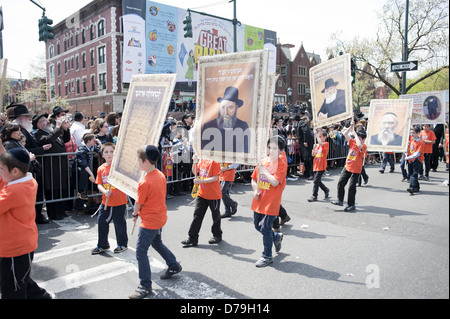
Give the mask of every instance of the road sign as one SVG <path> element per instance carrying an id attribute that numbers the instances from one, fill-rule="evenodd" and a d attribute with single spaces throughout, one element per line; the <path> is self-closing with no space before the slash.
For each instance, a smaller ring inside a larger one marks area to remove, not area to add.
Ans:
<path id="1" fill-rule="evenodd" d="M 398 72 L 413 71 L 417 71 L 418 69 L 418 61 L 406 61 L 404 62 L 399 62 L 391 63 L 391 72 Z"/>

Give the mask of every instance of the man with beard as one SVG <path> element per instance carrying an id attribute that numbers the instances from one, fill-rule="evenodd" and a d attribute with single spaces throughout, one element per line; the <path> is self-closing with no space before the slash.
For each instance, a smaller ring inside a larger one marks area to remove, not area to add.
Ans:
<path id="1" fill-rule="evenodd" d="M 402 142 L 402 136 L 396 135 L 395 130 L 399 123 L 397 115 L 391 112 L 386 112 L 382 117 L 379 124 L 380 131 L 379 134 L 371 136 L 371 145 L 384 145 L 397 146 L 401 146 Z"/>
<path id="2" fill-rule="evenodd" d="M 34 138 L 31 134 L 33 129 L 32 122 L 32 118 L 26 106 L 18 104 L 15 104 L 13 114 L 14 121 L 19 125 L 21 129 L 21 133 L 25 136 L 25 148 L 31 153 L 38 155 L 42 155 L 53 146 L 50 144 L 39 146 Z M 38 189 L 36 198 L 36 202 L 41 202 L 44 200 L 43 191 L 42 187 L 43 187 L 42 173 L 41 169 L 42 165 L 42 159 L 38 157 L 30 166 L 29 172 L 33 174 L 38 184 Z M 35 205 L 36 213 L 36 223 L 41 224 L 45 224 L 49 222 L 42 214 L 42 204 Z"/>
<path id="3" fill-rule="evenodd" d="M 42 171 L 44 182 L 44 190 L 46 201 L 58 200 L 68 196 L 68 178 L 69 168 L 67 156 L 55 156 L 44 158 L 43 163 Z M 55 127 L 54 129 L 46 116 L 36 116 L 33 121 L 33 127 L 37 130 L 34 135 L 37 143 L 41 146 L 48 144 L 53 146 L 44 153 L 48 154 L 55 154 L 66 153 L 65 144 L 70 141 L 69 122 L 63 117 L 58 117 L 55 121 Z M 48 218 L 59 220 L 65 217 L 64 211 L 66 206 L 63 201 L 56 201 L 58 202 L 46 203 Z"/>
<path id="4" fill-rule="evenodd" d="M 244 105 L 244 101 L 239 98 L 239 90 L 234 87 L 227 87 L 225 91 L 224 96 L 217 99 L 219 104 L 218 117 L 204 124 L 202 129 L 201 148 L 204 150 L 208 150 L 232 152 L 239 152 L 248 153 L 249 151 L 250 135 L 250 130 L 247 123 L 237 118 L 237 110 Z"/>
<path id="5" fill-rule="evenodd" d="M 330 118 L 345 112 L 346 111 L 345 90 L 337 89 L 337 85 L 340 83 L 334 81 L 333 78 L 330 78 L 325 81 L 325 88 L 320 92 L 325 94 L 325 99 L 318 113 L 318 118 Z"/>

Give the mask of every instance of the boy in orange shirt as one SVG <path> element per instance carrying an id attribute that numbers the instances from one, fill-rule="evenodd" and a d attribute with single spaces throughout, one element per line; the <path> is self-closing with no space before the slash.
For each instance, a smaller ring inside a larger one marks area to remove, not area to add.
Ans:
<path id="1" fill-rule="evenodd" d="M 327 132 L 323 130 L 318 132 L 317 139 L 317 143 L 314 148 L 312 154 L 314 158 L 313 168 L 314 176 L 313 192 L 312 197 L 307 201 L 312 202 L 317 201 L 318 192 L 319 188 L 323 190 L 325 194 L 325 199 L 329 198 L 329 189 L 322 183 L 321 179 L 326 170 L 327 166 L 327 157 L 329 149 L 329 144 L 326 140 L 327 136 Z"/>
<path id="2" fill-rule="evenodd" d="M 408 168 L 410 179 L 410 187 L 406 190 L 411 194 L 420 191 L 420 185 L 418 180 L 418 176 L 424 160 L 424 147 L 425 143 L 420 137 L 420 127 L 414 127 L 411 131 L 411 138 L 407 153 L 405 159 L 408 163 Z"/>
<path id="3" fill-rule="evenodd" d="M 287 165 L 287 161 L 282 159 L 282 154 L 285 148 L 285 141 L 279 136 L 273 136 L 268 143 L 269 156 L 256 167 L 252 175 L 252 187 L 254 192 L 254 196 L 251 208 L 254 212 L 254 226 L 263 236 L 263 243 L 264 249 L 261 257 L 255 264 L 256 267 L 264 267 L 273 262 L 272 251 L 272 245 L 274 245 L 276 252 L 280 252 L 283 233 L 278 233 L 273 231 L 272 226 L 274 219 L 278 216 L 282 198 L 282 193 L 286 185 Z"/>
<path id="4" fill-rule="evenodd" d="M 28 151 L 24 148 L 16 148 L 5 151 L 0 140 L 0 282 L 2 299 L 51 299 L 51 295 L 38 286 L 30 276 L 33 257 L 37 246 L 38 232 L 35 221 L 35 202 L 37 190 L 37 183 L 29 172 L 30 158 Z"/>
<path id="5" fill-rule="evenodd" d="M 167 279 L 180 272 L 183 269 L 171 251 L 163 244 L 161 236 L 162 229 L 167 221 L 166 190 L 167 181 L 163 173 L 155 168 L 160 158 L 160 153 L 156 146 L 150 145 L 143 149 L 138 150 L 138 159 L 140 168 L 146 173 L 144 180 L 138 184 L 138 192 L 133 214 L 135 223 L 140 216 L 141 220 L 136 250 L 136 256 L 138 263 L 140 285 L 136 290 L 135 294 L 131 295 L 129 299 L 141 299 L 151 294 L 152 292 L 151 270 L 148 255 L 148 250 L 151 245 L 158 252 L 168 265 L 168 269 L 159 277 L 162 279 Z"/>
<path id="6" fill-rule="evenodd" d="M 223 163 L 221 165 L 221 173 L 219 179 L 221 185 L 222 195 L 222 200 L 225 207 L 225 213 L 221 215 L 222 218 L 226 218 L 236 214 L 237 210 L 238 203 L 230 197 L 230 190 L 233 183 L 235 179 L 235 169 L 239 167 L 239 164 Z"/>
<path id="7" fill-rule="evenodd" d="M 423 161 L 425 165 L 425 174 L 424 174 L 423 163 L 420 170 L 420 175 L 419 179 L 428 180 L 429 178 L 429 172 L 431 168 L 431 161 L 433 149 L 433 145 L 434 145 L 436 141 L 436 137 L 435 133 L 431 130 L 430 131 L 430 126 L 429 124 L 425 124 L 424 126 L 423 124 L 423 129 L 420 133 L 420 137 L 424 143 L 424 149 L 423 151 L 424 159 Z"/>
<path id="8" fill-rule="evenodd" d="M 345 194 L 345 187 L 350 179 L 347 202 L 348 206 L 343 210 L 346 212 L 351 212 L 356 210 L 355 204 L 356 188 L 363 165 L 364 156 L 368 147 L 364 143 L 367 136 L 366 132 L 362 129 L 359 130 L 354 138 L 350 139 L 350 132 L 354 126 L 354 121 L 352 121 L 351 126 L 344 131 L 344 136 L 350 147 L 345 167 L 343 169 L 338 184 L 338 199 L 331 202 L 333 205 L 343 206 L 343 202 Z"/>
<path id="9" fill-rule="evenodd" d="M 95 182 L 97 185 L 99 191 L 103 194 L 102 199 L 102 203 L 100 207 L 97 220 L 98 226 L 98 246 L 91 251 L 92 254 L 99 254 L 110 247 L 108 242 L 109 224 L 113 219 L 117 242 L 117 246 L 114 250 L 114 253 L 120 253 L 126 250 L 128 242 L 126 219 L 126 205 L 128 201 L 126 194 L 110 185 L 108 180 L 115 149 L 115 144 L 108 142 L 102 145 L 100 153 L 106 162 L 98 168 Z"/>
<path id="10" fill-rule="evenodd" d="M 193 155 L 193 173 L 197 173 L 194 170 L 197 166 L 198 177 L 196 176 L 194 180 L 194 184 L 199 185 L 193 219 L 188 234 L 189 238 L 181 242 L 186 247 L 190 247 L 197 246 L 198 242 L 199 232 L 206 212 L 208 207 L 211 209 L 213 224 L 211 229 L 213 236 L 208 242 L 211 244 L 219 243 L 222 239 L 220 208 L 220 203 L 222 198 L 222 194 L 219 179 L 220 171 L 220 163 L 208 160 L 202 160 L 198 161 L 197 155 Z"/>

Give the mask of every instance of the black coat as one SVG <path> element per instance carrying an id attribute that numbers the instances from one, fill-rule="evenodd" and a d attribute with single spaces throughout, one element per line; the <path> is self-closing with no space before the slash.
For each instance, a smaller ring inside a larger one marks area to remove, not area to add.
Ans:
<path id="1" fill-rule="evenodd" d="M 68 156 L 60 156 L 44 157 L 42 171 L 44 182 L 44 186 L 46 190 L 53 189 L 57 190 L 62 189 L 68 189 L 69 187 L 68 183 L 69 179 L 69 169 Z M 71 138 L 69 130 L 56 129 L 51 133 L 39 129 L 35 132 L 34 136 L 37 143 L 40 147 L 46 144 L 51 144 L 52 146 L 49 150 L 45 151 L 45 154 L 55 154 L 66 153 L 65 143 L 69 142 Z"/>

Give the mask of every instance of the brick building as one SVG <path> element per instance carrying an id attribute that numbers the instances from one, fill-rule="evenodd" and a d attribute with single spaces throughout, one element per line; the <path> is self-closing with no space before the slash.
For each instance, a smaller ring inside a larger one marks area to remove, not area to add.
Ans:
<path id="1" fill-rule="evenodd" d="M 275 97 L 274 102 L 279 103 L 306 104 L 311 105 L 310 101 L 310 91 L 309 70 L 317 64 L 321 63 L 320 56 L 316 54 L 306 52 L 302 43 L 295 57 L 292 59 L 291 51 L 294 47 L 294 45 L 288 44 L 277 44 L 277 68 L 276 72 L 280 75 L 278 81 L 275 92 Z M 289 87 L 292 89 L 292 94 L 289 99 L 288 92 Z"/>
<path id="2" fill-rule="evenodd" d="M 122 12 L 122 0 L 94 0 L 74 14 L 54 26 L 54 39 L 46 42 L 47 90 L 48 103 L 52 101 L 58 96 L 65 98 L 70 106 L 71 112 L 81 111 L 88 117 L 97 116 L 100 112 L 122 111 L 125 103 L 126 94 L 122 93 L 121 69 L 123 37 L 121 22 Z"/>

